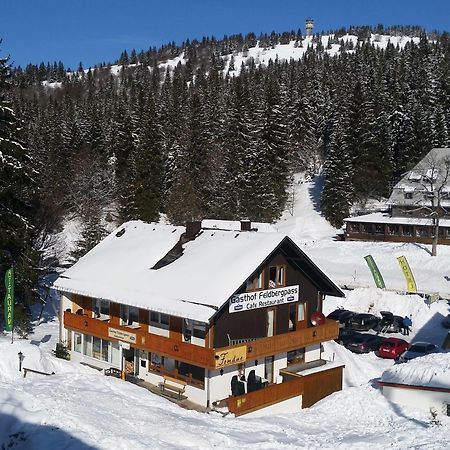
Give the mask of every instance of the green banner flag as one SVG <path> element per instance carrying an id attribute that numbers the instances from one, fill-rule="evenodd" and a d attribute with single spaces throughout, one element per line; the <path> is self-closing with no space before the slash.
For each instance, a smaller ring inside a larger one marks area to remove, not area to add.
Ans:
<path id="1" fill-rule="evenodd" d="M 385 288 L 385 284 L 382 276 L 372 256 L 368 255 L 364 257 L 366 261 L 373 276 L 375 283 L 377 287 L 383 289 Z"/>
<path id="2" fill-rule="evenodd" d="M 417 288 L 415 280 L 409 265 L 405 256 L 399 256 L 401 257 L 397 257 L 399 264 L 404 275 L 407 286 L 407 292 L 411 293 L 415 293 L 417 292 Z"/>
<path id="3" fill-rule="evenodd" d="M 14 269 L 12 268 L 7 270 L 5 274 L 5 282 L 6 292 L 4 309 L 5 325 L 5 331 L 12 331 L 13 329 L 14 302 Z"/>

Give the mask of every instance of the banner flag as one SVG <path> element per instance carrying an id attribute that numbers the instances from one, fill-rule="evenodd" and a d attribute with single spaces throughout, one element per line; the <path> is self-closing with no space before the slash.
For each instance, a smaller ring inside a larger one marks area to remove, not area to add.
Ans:
<path id="1" fill-rule="evenodd" d="M 415 280 L 409 265 L 406 258 L 407 257 L 401 256 L 397 258 L 397 259 L 400 265 L 400 266 L 405 278 L 407 286 L 407 292 L 415 293 L 417 292 L 417 288 Z"/>
<path id="2" fill-rule="evenodd" d="M 5 326 L 5 331 L 12 331 L 13 329 L 14 300 L 14 270 L 15 269 L 11 268 L 5 272 L 5 283 L 6 291 L 4 308 Z"/>
<path id="3" fill-rule="evenodd" d="M 366 261 L 373 276 L 375 283 L 378 288 L 383 289 L 385 288 L 385 285 L 384 280 L 371 254 L 364 257 Z"/>

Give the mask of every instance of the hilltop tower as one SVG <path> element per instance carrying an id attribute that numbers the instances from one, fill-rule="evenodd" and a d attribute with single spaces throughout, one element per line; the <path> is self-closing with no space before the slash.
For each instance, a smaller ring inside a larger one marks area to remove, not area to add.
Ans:
<path id="1" fill-rule="evenodd" d="M 306 36 L 308 37 L 313 35 L 314 21 L 312 18 L 307 18 L 305 24 L 306 32 Z"/>

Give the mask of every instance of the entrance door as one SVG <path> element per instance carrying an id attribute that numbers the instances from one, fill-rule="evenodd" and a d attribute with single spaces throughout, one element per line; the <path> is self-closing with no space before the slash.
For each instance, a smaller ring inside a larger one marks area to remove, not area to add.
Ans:
<path id="1" fill-rule="evenodd" d="M 268 309 L 267 312 L 267 337 L 272 337 L 274 334 L 274 326 L 275 310 L 273 309 Z"/>
<path id="2" fill-rule="evenodd" d="M 273 381 L 273 372 L 274 360 L 274 356 L 267 356 L 269 357 L 265 357 L 265 377 L 268 381 L 270 383 L 274 382 Z"/>
<path id="3" fill-rule="evenodd" d="M 134 348 L 130 348 L 132 349 L 124 349 L 123 351 L 124 365 L 123 364 L 124 370 L 126 375 L 134 375 L 135 373 L 135 352 Z"/>

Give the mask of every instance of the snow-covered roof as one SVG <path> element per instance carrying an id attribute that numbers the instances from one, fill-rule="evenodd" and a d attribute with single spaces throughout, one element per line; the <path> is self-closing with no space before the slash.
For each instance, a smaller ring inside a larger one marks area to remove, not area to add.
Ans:
<path id="1" fill-rule="evenodd" d="M 347 218 L 344 219 L 344 222 L 367 223 L 382 223 L 391 224 L 414 225 L 423 225 L 432 226 L 432 218 L 399 217 L 392 217 L 386 213 L 373 213 L 371 214 Z M 440 219 L 439 224 L 442 227 L 450 227 L 450 219 Z"/>
<path id="2" fill-rule="evenodd" d="M 393 366 L 382 374 L 381 382 L 392 383 L 413 386 L 419 386 L 439 388 L 450 389 L 450 353 L 435 353 L 411 360 L 406 363 Z"/>
<path id="3" fill-rule="evenodd" d="M 203 219 L 202 222 L 202 228 L 223 230 L 240 231 L 241 229 L 241 221 L 234 221 L 211 219 Z M 251 229 L 260 232 L 278 232 L 276 226 L 270 223 L 251 222 Z"/>
<path id="4" fill-rule="evenodd" d="M 278 233 L 266 233 L 205 230 L 194 240 L 183 245 L 183 255 L 171 263 L 158 269 L 151 268 L 174 247 L 185 228 L 167 225 L 149 224 L 138 221 L 125 223 L 112 233 L 60 277 L 55 283 L 55 288 L 62 291 L 98 298 L 207 322 L 214 314 L 259 266 L 270 253 L 281 243 L 285 236 Z"/>
<path id="5" fill-rule="evenodd" d="M 450 160 L 450 148 L 434 148 L 411 170 L 407 172 L 399 182 L 395 186 L 387 203 L 388 205 L 401 206 L 431 206 L 431 202 L 427 193 L 440 189 L 443 193 L 442 187 L 446 188 L 450 186 L 450 177 L 448 177 L 447 161 Z M 413 193 L 413 195 L 405 196 L 405 193 Z"/>

